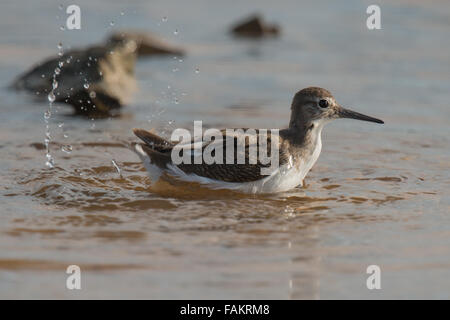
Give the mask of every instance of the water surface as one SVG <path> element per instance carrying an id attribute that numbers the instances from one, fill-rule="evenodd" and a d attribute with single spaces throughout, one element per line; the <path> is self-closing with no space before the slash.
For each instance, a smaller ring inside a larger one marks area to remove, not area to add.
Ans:
<path id="1" fill-rule="evenodd" d="M 368 31 L 365 25 L 367 2 L 299 1 L 218 2 L 202 1 L 187 2 L 137 1 L 127 4 L 117 1 L 78 1 L 82 11 L 82 31 L 60 31 L 65 15 L 57 6 L 70 2 L 40 1 L 39 6 L 26 0 L 6 0 L 0 6 L 0 105 L 2 114 L 0 118 L 0 298 L 269 298 L 278 299 L 323 298 L 450 298 L 450 129 L 449 125 L 450 51 L 450 4 L 446 2 L 382 2 L 382 30 Z M 306 186 L 283 194 L 258 196 L 206 190 L 190 185 L 165 185 L 154 191 L 138 158 L 127 146 L 136 139 L 130 130 L 135 127 L 151 129 L 167 137 L 175 127 L 192 127 L 194 120 L 202 120 L 207 127 L 286 127 L 291 100 L 296 90 L 313 85 L 328 88 L 342 105 L 385 120 L 385 126 L 348 120 L 336 121 L 324 129 L 322 155 L 306 180 Z M 188 56 L 139 59 L 136 74 L 140 89 L 132 103 L 124 108 L 121 118 L 98 120 L 72 117 L 69 106 L 55 105 L 50 120 L 51 152 L 56 164 L 52 170 L 45 166 L 44 136 L 46 103 L 5 89 L 14 77 L 45 57 L 56 54 L 59 41 L 67 49 L 103 41 L 108 33 L 121 28 L 140 28 L 153 31 L 186 48 Z M 232 39 L 226 32 L 229 24 L 255 9 L 282 26 L 282 38 L 263 41 L 245 41 Z M 77 263 L 82 269 L 82 291 L 70 291 L 65 288 L 66 266 Z M 366 267 L 376 263 L 382 270 L 382 290 L 369 291 L 366 286 Z M 70 154 L 61 149 L 70 144 Z"/>

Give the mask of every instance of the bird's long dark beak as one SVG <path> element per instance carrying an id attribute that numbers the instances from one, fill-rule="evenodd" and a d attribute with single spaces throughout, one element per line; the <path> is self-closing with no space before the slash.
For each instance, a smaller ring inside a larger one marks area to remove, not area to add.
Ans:
<path id="1" fill-rule="evenodd" d="M 338 117 L 341 118 L 345 118 L 354 119 L 372 122 L 383 124 L 385 122 L 379 119 L 368 116 L 351 110 L 341 107 L 340 107 L 338 111 Z"/>

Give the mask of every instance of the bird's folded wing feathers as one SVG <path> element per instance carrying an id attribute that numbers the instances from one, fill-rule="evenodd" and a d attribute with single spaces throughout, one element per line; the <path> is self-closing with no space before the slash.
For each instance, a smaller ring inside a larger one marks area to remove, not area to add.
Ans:
<path id="1" fill-rule="evenodd" d="M 271 141 L 272 137 L 269 131 L 266 136 L 261 134 L 259 130 L 255 130 L 254 134 L 246 132 L 242 135 L 242 131 L 237 132 L 233 134 L 227 134 L 225 130 L 221 130 L 222 136 L 203 143 L 202 148 L 203 157 L 207 154 L 215 156 L 211 151 L 213 148 L 216 153 L 222 147 L 222 163 L 205 164 L 194 164 L 194 156 L 199 153 L 195 151 L 191 152 L 192 158 L 191 164 L 184 163 L 177 165 L 184 172 L 190 174 L 190 173 L 216 180 L 228 182 L 251 182 L 265 178 L 267 175 L 262 174 L 261 169 L 270 167 L 270 163 L 260 161 L 260 151 L 261 143 L 260 139 L 266 139 L 266 144 L 267 148 L 266 153 L 267 157 L 271 157 Z M 279 165 L 287 164 L 287 156 L 282 152 L 280 152 L 279 141 L 274 151 L 279 153 Z M 233 152 L 226 152 L 229 147 L 233 148 Z"/>
<path id="2" fill-rule="evenodd" d="M 267 157 L 271 157 L 271 141 L 272 137 L 270 131 L 265 135 L 261 134 L 260 129 L 249 133 L 246 128 L 231 134 L 223 130 L 213 139 L 204 141 L 181 143 L 176 145 L 156 135 L 144 130 L 134 129 L 134 133 L 146 143 L 143 149 L 158 166 L 170 164 L 169 155 L 175 146 L 180 149 L 176 152 L 189 152 L 191 163 L 184 162 L 176 166 L 187 174 L 193 174 L 212 179 L 227 182 L 249 182 L 259 180 L 268 176 L 263 175 L 261 169 L 271 166 L 259 158 L 260 153 L 259 150 L 261 140 L 266 138 L 266 144 L 267 148 L 266 153 Z M 218 152 L 222 147 L 222 161 L 218 161 L 208 164 L 203 161 L 206 152 L 214 158 L 216 152 Z M 287 158 L 285 154 L 279 151 L 279 141 L 275 152 L 279 153 L 279 165 L 283 165 L 287 162 Z M 202 163 L 196 164 L 194 160 L 201 152 L 203 156 Z M 229 147 L 233 148 L 233 152 L 226 152 Z"/>

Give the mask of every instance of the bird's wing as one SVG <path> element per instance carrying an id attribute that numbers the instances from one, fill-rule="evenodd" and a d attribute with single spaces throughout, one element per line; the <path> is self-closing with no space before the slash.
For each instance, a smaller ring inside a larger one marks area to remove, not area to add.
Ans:
<path id="1" fill-rule="evenodd" d="M 183 151 L 188 150 L 190 157 L 190 163 L 184 162 L 176 166 L 188 174 L 194 174 L 216 180 L 227 182 L 249 182 L 259 180 L 268 176 L 269 169 L 265 174 L 263 169 L 268 169 L 271 165 L 270 161 L 274 159 L 272 156 L 272 151 L 278 153 L 278 163 L 277 167 L 287 163 L 288 159 L 287 155 L 280 151 L 281 137 L 277 136 L 278 140 L 274 141 L 275 149 L 272 145 L 272 139 L 275 139 L 269 130 L 255 129 L 233 129 L 229 130 L 216 131 L 216 133 L 210 141 L 204 141 L 199 145 L 194 143 L 176 146 L 183 149 Z M 201 153 L 203 157 L 201 163 L 195 163 L 195 158 Z M 261 153 L 267 157 L 261 157 L 260 149 L 266 147 Z M 197 146 L 195 150 L 191 149 Z M 206 161 L 209 156 L 209 162 Z"/>
<path id="2" fill-rule="evenodd" d="M 169 164 L 174 164 L 186 174 L 192 174 L 216 180 L 227 182 L 249 182 L 259 180 L 267 177 L 269 170 L 264 173 L 264 169 L 271 167 L 271 162 L 278 153 L 278 163 L 275 169 L 287 163 L 288 157 L 280 148 L 282 138 L 278 136 L 274 137 L 270 130 L 254 129 L 235 129 L 216 131 L 212 134 L 206 131 L 203 141 L 192 141 L 175 144 L 145 130 L 139 129 L 133 129 L 134 134 L 144 142 L 141 147 L 157 166 L 164 168 Z M 173 151 L 182 159 L 182 163 L 173 163 L 172 155 Z M 278 138 L 272 145 L 272 140 Z"/>

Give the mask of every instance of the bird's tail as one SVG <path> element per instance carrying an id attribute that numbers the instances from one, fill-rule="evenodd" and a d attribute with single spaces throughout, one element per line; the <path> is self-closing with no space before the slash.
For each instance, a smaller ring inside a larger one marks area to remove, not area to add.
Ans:
<path id="1" fill-rule="evenodd" d="M 170 152 L 174 145 L 174 144 L 167 140 L 149 131 L 144 130 L 135 128 L 134 130 L 133 128 L 133 133 L 145 143 L 145 145 L 158 152 L 163 153 Z"/>
<path id="2" fill-rule="evenodd" d="M 134 143 L 134 150 L 138 155 L 149 173 L 152 182 L 156 182 L 167 167 L 167 164 L 170 163 L 171 157 L 171 151 L 173 147 L 172 143 L 161 137 L 148 131 L 140 129 L 133 129 L 134 134 L 141 139 L 145 143 Z"/>

